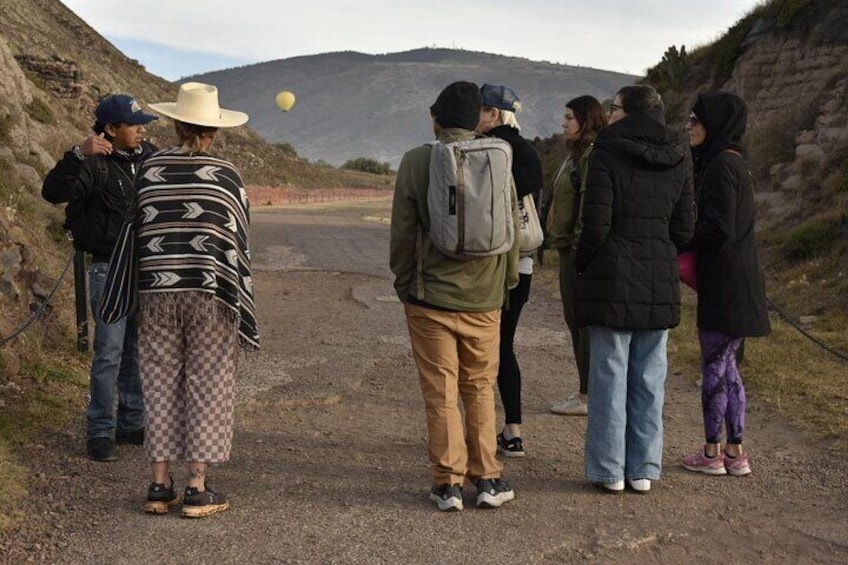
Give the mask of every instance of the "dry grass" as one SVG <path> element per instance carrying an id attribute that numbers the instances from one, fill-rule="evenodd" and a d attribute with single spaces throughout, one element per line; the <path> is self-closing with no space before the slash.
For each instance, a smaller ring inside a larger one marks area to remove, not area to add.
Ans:
<path id="1" fill-rule="evenodd" d="M 745 357 L 741 369 L 749 397 L 764 401 L 815 438 L 831 440 L 841 449 L 848 447 L 848 378 L 848 364 L 823 350 L 774 313 L 771 317 L 773 332 L 768 338 L 747 339 L 745 345 Z M 700 359 L 695 322 L 696 299 L 694 293 L 686 290 L 684 296 L 682 324 L 672 332 L 670 340 L 670 357 L 673 364 L 693 374 L 699 374 Z M 837 333 L 821 332 L 818 337 L 826 342 Z M 837 326 L 846 327 L 848 317 L 833 321 Z"/>

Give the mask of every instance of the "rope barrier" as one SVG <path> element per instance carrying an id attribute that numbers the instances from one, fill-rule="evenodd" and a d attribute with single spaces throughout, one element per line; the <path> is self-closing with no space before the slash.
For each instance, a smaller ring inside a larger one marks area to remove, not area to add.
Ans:
<path id="1" fill-rule="evenodd" d="M 843 361 L 848 362 L 848 356 L 832 347 L 809 333 L 792 319 L 783 311 L 767 296 L 766 300 L 770 308 L 776 312 L 784 321 L 821 348 L 835 356 Z"/>
<path id="2" fill-rule="evenodd" d="M 11 334 L 7 337 L 0 339 L 0 347 L 6 346 L 5 344 L 14 339 L 26 331 L 32 323 L 45 317 L 52 300 L 59 287 L 60 287 L 69 269 L 73 262 L 74 252 L 72 251 L 55 285 L 49 294 L 41 304 L 35 309 L 27 320 L 22 324 Z"/>

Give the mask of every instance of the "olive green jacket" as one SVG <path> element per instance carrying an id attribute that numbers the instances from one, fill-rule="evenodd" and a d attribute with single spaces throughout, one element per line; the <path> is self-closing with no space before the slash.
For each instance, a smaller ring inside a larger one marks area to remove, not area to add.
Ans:
<path id="1" fill-rule="evenodd" d="M 579 187 L 575 187 L 572 182 L 572 173 L 575 169 L 575 165 L 572 161 L 570 155 L 566 158 L 553 182 L 552 191 L 552 204 L 548 217 L 548 241 L 550 247 L 561 249 L 575 249 L 582 229 L 581 214 L 583 197 L 585 192 L 589 160 L 593 147 L 589 146 L 583 153 L 577 165 L 581 181 Z"/>
<path id="2" fill-rule="evenodd" d="M 401 302 L 418 301 L 439 308 L 463 312 L 485 312 L 500 309 L 504 304 L 509 289 L 517 285 L 519 252 L 517 201 L 513 190 L 513 215 L 515 242 L 510 251 L 502 255 L 463 261 L 454 259 L 440 252 L 430 241 L 421 227 L 429 225 L 427 194 L 429 179 L 430 145 L 424 145 L 410 150 L 403 157 L 397 173 L 391 218 L 390 267 L 395 276 L 394 287 Z M 446 142 L 473 138 L 474 134 L 467 129 L 444 129 L 438 136 L 439 141 Z M 423 294 L 418 287 L 423 285 Z"/>

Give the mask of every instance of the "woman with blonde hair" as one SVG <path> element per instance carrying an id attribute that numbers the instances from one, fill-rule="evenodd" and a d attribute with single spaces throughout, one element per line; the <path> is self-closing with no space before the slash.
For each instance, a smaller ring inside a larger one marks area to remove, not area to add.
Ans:
<path id="1" fill-rule="evenodd" d="M 216 87 L 199 83 L 182 83 L 175 103 L 150 104 L 152 110 L 174 119 L 177 144 L 150 157 L 136 176 L 135 242 L 128 254 L 118 247 L 113 255 L 113 264 L 132 254 L 137 262 L 137 284 L 139 321 L 138 356 L 146 414 L 145 452 L 150 463 L 152 478 L 144 508 L 150 514 L 163 514 L 179 502 L 170 471 L 170 461 L 185 459 L 189 475 L 183 499 L 182 517 L 197 518 L 228 509 L 229 499 L 206 480 L 209 465 L 229 460 L 232 436 L 237 349 L 257 349 L 258 343 L 249 250 L 249 206 L 240 173 L 230 162 L 211 156 L 208 152 L 220 128 L 236 127 L 248 121 L 248 114 L 219 108 Z"/>
<path id="2" fill-rule="evenodd" d="M 529 298 L 534 261 L 531 252 L 522 255 L 519 261 L 519 284 L 509 291 L 507 305 L 501 310 L 498 387 L 505 413 L 505 425 L 497 437 L 499 453 L 506 457 L 523 457 L 525 453 L 520 427 L 522 422 L 521 401 L 521 373 L 514 349 L 514 339 L 521 311 Z M 497 137 L 509 143 L 513 152 L 512 172 L 519 201 L 529 195 L 536 200 L 543 186 L 543 174 L 540 158 L 532 144 L 519 134 L 520 128 L 515 114 L 520 108 L 520 101 L 517 95 L 511 88 L 501 85 L 484 84 L 481 88 L 482 105 L 477 131 L 491 137 Z"/>
<path id="3" fill-rule="evenodd" d="M 558 171 L 553 182 L 551 208 L 548 215 L 549 246 L 559 251 L 559 281 L 564 317 L 570 332 L 579 379 L 579 389 L 566 399 L 551 406 L 550 411 L 555 414 L 583 416 L 587 414 L 589 351 L 588 329 L 577 327 L 575 315 L 575 287 L 577 274 L 575 266 L 575 253 L 582 226 L 580 219 L 586 175 L 594 141 L 599 131 L 607 125 L 607 120 L 600 102 L 591 96 L 585 95 L 570 100 L 565 107 L 563 129 L 569 151 Z"/>

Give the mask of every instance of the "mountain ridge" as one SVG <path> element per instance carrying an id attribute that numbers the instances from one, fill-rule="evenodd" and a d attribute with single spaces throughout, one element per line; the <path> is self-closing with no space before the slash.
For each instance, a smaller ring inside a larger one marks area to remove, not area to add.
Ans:
<path id="1" fill-rule="evenodd" d="M 564 104 L 576 95 L 589 94 L 601 99 L 610 97 L 621 86 L 632 83 L 639 77 L 616 72 L 467 50 L 425 47 L 406 51 L 373 55 L 350 50 L 274 60 L 182 78 L 180 82 L 197 81 L 214 83 L 220 88 L 222 102 L 251 113 L 256 133 L 271 143 L 290 143 L 300 156 L 337 165 L 354 158 L 367 157 L 396 166 L 405 150 L 433 138 L 428 108 L 443 87 L 456 80 L 507 85 L 516 90 L 523 104 L 518 119 L 525 137 L 546 137 L 560 132 Z M 280 112 L 274 104 L 274 97 L 279 90 L 292 90 L 298 98 L 297 105 L 288 113 Z"/>

